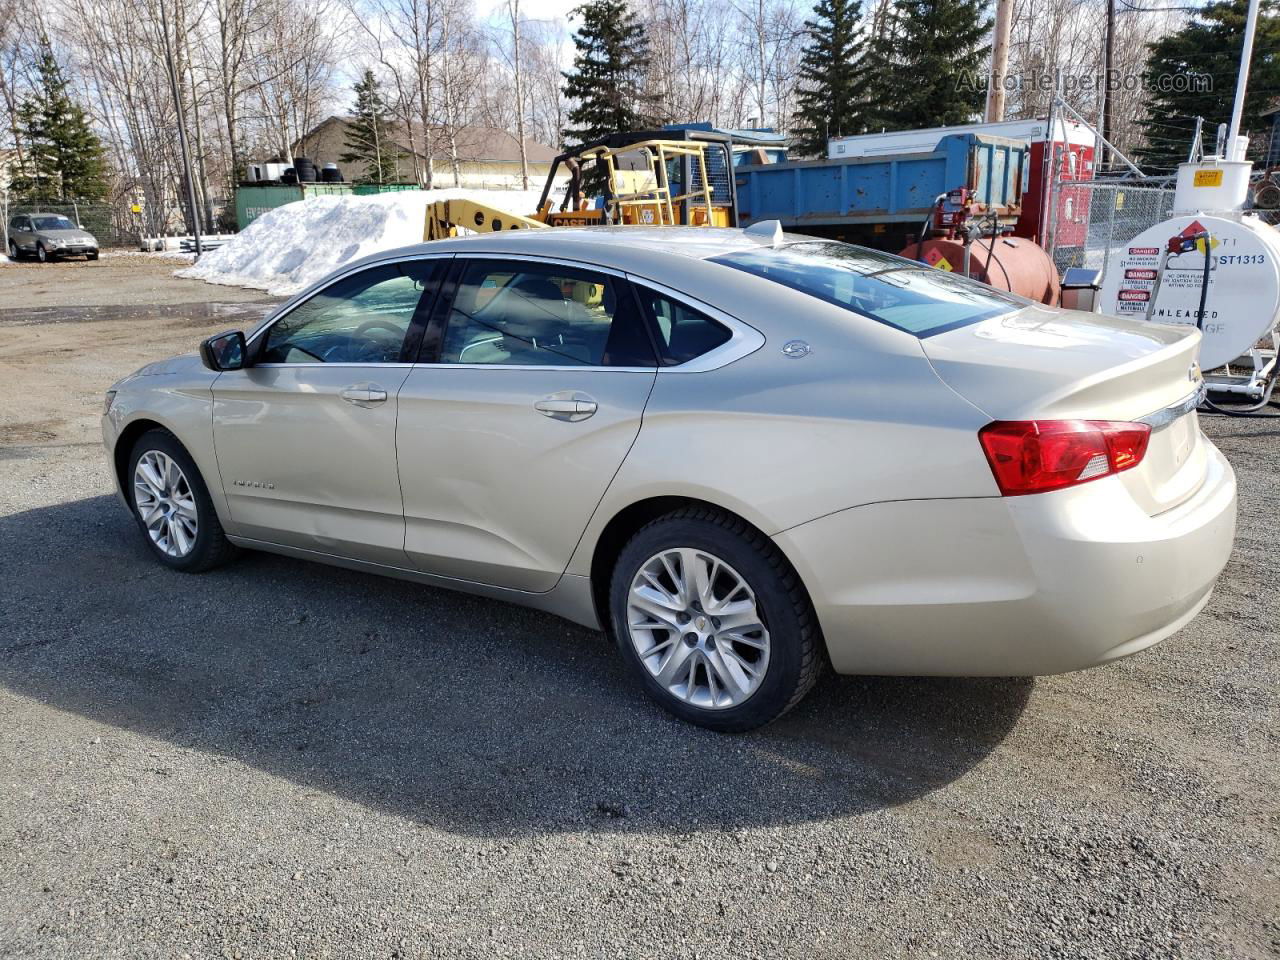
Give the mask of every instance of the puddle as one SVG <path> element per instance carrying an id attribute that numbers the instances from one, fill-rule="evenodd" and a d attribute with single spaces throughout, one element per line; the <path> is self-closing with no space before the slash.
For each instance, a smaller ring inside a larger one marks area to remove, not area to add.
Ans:
<path id="1" fill-rule="evenodd" d="M 0 309 L 0 326 L 25 326 L 70 323 L 87 323 L 122 320 L 143 320 L 188 321 L 193 325 L 203 325 L 218 321 L 233 325 L 247 326 L 255 323 L 283 301 L 273 300 L 246 302 L 201 302 L 188 304 L 140 305 L 56 306 L 18 309 Z"/>

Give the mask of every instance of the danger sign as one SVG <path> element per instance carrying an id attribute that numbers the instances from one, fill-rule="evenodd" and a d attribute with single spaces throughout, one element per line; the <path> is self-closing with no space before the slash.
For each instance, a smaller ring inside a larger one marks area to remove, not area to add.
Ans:
<path id="1" fill-rule="evenodd" d="M 1137 302 L 1147 302 L 1150 298 L 1150 292 L 1145 290 L 1137 290 L 1127 289 L 1119 291 L 1118 299 L 1122 301 Z"/>
<path id="2" fill-rule="evenodd" d="M 1157 271 L 1153 269 L 1126 269 L 1124 275 L 1125 279 L 1132 280 L 1137 280 L 1150 281 L 1156 279 Z"/>

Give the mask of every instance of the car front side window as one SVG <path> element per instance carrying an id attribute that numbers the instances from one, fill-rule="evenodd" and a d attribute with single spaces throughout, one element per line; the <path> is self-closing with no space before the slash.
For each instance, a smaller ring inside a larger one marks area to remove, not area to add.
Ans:
<path id="1" fill-rule="evenodd" d="M 598 366 L 651 367 L 656 365 L 652 349 L 627 290 L 609 277 L 576 268 L 529 261 L 471 261 L 460 278 L 443 339 L 440 362 L 450 364 L 594 367 Z"/>
<path id="2" fill-rule="evenodd" d="M 432 282 L 438 261 L 420 260 L 376 266 L 340 279 L 289 312 L 269 329 L 258 363 L 391 363 L 400 361 L 411 324 L 424 299 L 434 288 Z"/>

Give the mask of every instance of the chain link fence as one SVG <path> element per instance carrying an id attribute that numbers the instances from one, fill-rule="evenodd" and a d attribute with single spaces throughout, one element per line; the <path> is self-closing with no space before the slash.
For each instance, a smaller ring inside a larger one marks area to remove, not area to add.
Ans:
<path id="1" fill-rule="evenodd" d="M 114 205 L 100 204 L 48 203 L 38 205 L 20 204 L 9 204 L 4 222 L 0 227 L 7 237 L 8 223 L 14 216 L 31 213 L 48 213 L 64 215 L 96 237 L 102 248 L 124 247 L 138 247 L 141 231 L 141 218 L 127 211 L 123 213 Z"/>
<path id="2" fill-rule="evenodd" d="M 1113 255 L 1118 255 L 1132 239 L 1150 227 L 1171 217 L 1174 191 L 1172 183 L 1132 181 L 1095 182 L 1061 181 L 1055 184 L 1055 215 L 1050 232 L 1051 239 L 1050 253 L 1060 272 L 1075 266 L 1105 272 Z"/>

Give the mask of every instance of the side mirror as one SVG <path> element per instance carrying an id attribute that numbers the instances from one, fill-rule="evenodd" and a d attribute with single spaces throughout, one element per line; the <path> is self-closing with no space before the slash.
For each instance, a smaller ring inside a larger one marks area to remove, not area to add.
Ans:
<path id="1" fill-rule="evenodd" d="M 200 346 L 200 354 L 203 364 L 209 369 L 216 372 L 242 369 L 246 365 L 247 349 L 244 333 L 236 329 L 204 340 Z"/>

